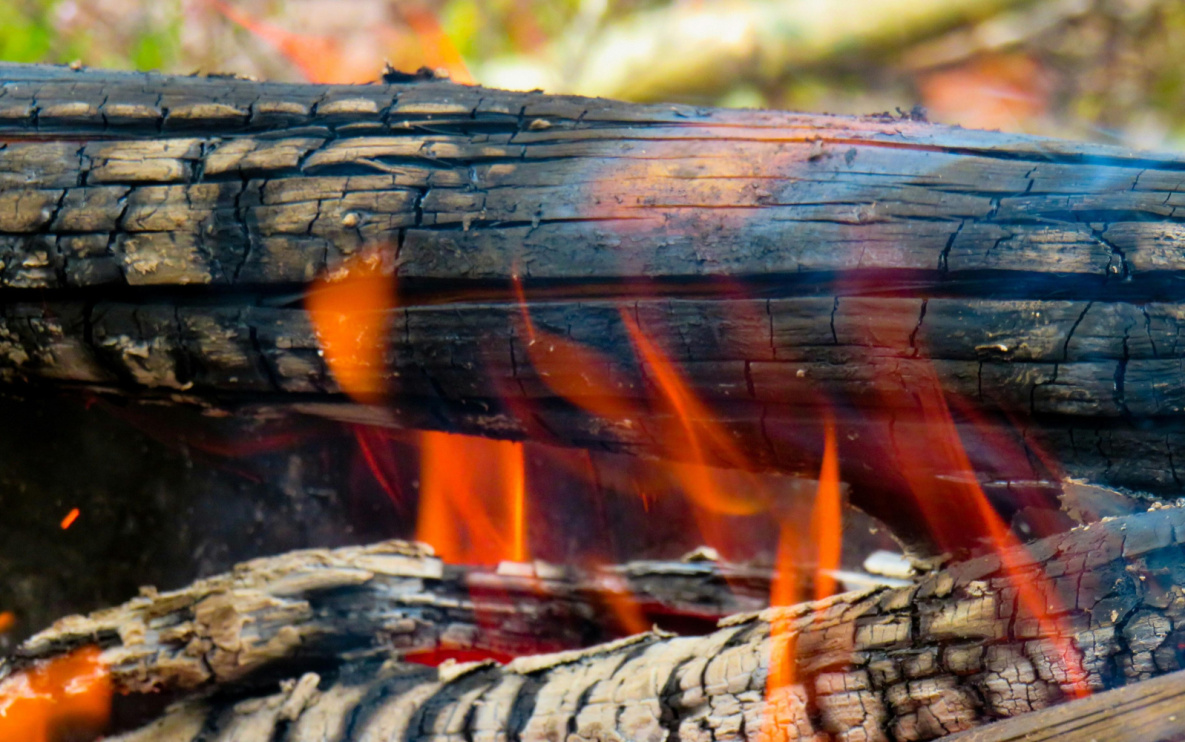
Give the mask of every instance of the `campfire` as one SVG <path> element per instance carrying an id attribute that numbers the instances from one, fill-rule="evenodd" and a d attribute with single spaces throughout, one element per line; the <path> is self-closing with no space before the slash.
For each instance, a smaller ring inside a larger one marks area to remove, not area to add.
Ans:
<path id="1" fill-rule="evenodd" d="M 1023 728 L 1107 734 L 1100 707 L 1130 714 L 1179 689 L 1185 604 L 1180 571 L 1185 515 L 1175 505 L 1179 444 L 1177 263 L 1171 202 L 1179 188 L 1180 160 L 1057 141 L 937 127 L 904 115 L 854 119 L 658 106 L 489 90 L 421 77 L 363 86 L 288 85 L 7 65 L 0 107 L 0 379 L 36 400 L 71 394 L 134 431 L 249 482 L 242 503 L 270 487 L 286 495 L 282 518 L 255 517 L 259 531 L 305 531 L 281 552 L 26 633 L 0 667 L 0 739 L 154 740 L 929 740 L 982 727 L 975 739 L 1003 739 Z M 63 503 L 58 530 L 78 533 L 94 515 L 85 504 Z M 322 537 L 319 518 L 348 520 L 352 532 Z M 14 630 L 18 616 L 2 612 L 0 635 Z"/>

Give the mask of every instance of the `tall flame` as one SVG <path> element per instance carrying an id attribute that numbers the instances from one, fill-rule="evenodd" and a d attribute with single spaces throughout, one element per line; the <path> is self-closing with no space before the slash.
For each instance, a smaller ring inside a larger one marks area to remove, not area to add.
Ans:
<path id="1" fill-rule="evenodd" d="M 842 504 L 838 451 L 834 421 L 828 416 L 825 426 L 824 451 L 810 526 L 811 543 L 815 546 L 817 556 L 815 576 L 813 581 L 816 601 L 838 592 L 834 572 L 839 569 L 842 550 Z"/>
<path id="2" fill-rule="evenodd" d="M 912 446 L 902 447 L 902 471 L 926 519 L 929 530 L 940 545 L 957 542 L 967 528 L 984 534 L 992 550 L 1000 557 L 1003 571 L 1016 584 L 1018 612 L 1040 622 L 1053 621 L 1064 611 L 1051 580 L 1040 571 L 1034 574 L 1024 546 L 1004 521 L 983 492 L 962 442 L 946 399 L 941 390 L 936 373 L 931 367 L 915 391 L 922 413 L 922 423 Z M 1073 698 L 1090 693 L 1078 652 L 1062 632 L 1055 632 L 1054 644 L 1061 674 L 1069 680 L 1061 684 L 1062 690 Z M 941 471 L 957 473 L 939 482 L 932 473 L 936 465 Z"/>
<path id="3" fill-rule="evenodd" d="M 59 739 L 84 737 L 89 739 L 103 731 L 109 721 L 113 691 L 113 686 L 108 669 L 100 658 L 100 650 L 96 647 L 86 647 L 13 675 L 0 683 L 0 739 L 24 742 L 52 742 Z"/>
<path id="4" fill-rule="evenodd" d="M 817 600 L 836 593 L 834 573 L 840 563 L 842 540 L 842 504 L 839 461 L 834 422 L 829 415 L 825 420 L 823 457 L 810 522 L 810 544 L 815 552 L 814 594 Z M 795 668 L 796 634 L 788 617 L 775 615 L 771 620 L 768 666 L 765 694 L 766 710 L 763 716 L 763 733 L 767 739 L 779 739 L 776 727 L 788 706 L 796 702 L 794 683 L 796 675 Z M 775 576 L 771 585 L 770 603 L 771 607 L 785 607 L 798 603 L 802 597 L 799 593 L 799 566 L 797 558 L 802 552 L 797 542 L 795 524 L 785 517 L 780 524 Z"/>
<path id="5" fill-rule="evenodd" d="M 435 432 L 424 432 L 421 437 L 421 486 L 416 538 L 433 546 L 439 556 L 449 563 L 494 564 L 505 560 L 521 562 L 528 560 L 526 484 L 523 444 Z"/>

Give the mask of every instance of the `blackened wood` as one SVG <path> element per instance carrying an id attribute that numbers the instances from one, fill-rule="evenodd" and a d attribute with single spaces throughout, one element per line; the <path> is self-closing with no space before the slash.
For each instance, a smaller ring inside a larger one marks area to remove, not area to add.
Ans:
<path id="1" fill-rule="evenodd" d="M 641 561 L 592 569 L 533 563 L 503 563 L 496 568 L 446 565 L 422 544 L 390 540 L 367 546 L 296 551 L 237 564 L 231 572 L 199 580 L 181 589 L 162 593 L 148 587 L 130 602 L 85 616 L 69 616 L 25 641 L 8 661 L 0 661 L 0 678 L 88 643 L 100 645 L 116 689 L 121 693 L 190 692 L 226 687 L 293 664 L 314 667 L 339 664 L 343 657 L 395 653 L 437 657 L 482 655 L 503 658 L 581 648 L 655 625 L 650 621 L 677 618 L 679 623 L 709 629 L 722 617 L 767 606 L 771 577 L 769 569 L 704 561 Z M 802 575 L 800 590 L 810 590 L 809 575 Z"/>
<path id="2" fill-rule="evenodd" d="M 979 557 L 926 576 L 916 586 L 851 593 L 811 604 L 734 617 L 703 638 L 647 635 L 582 651 L 522 658 L 504 666 L 478 664 L 427 669 L 395 664 L 346 671 L 336 679 L 304 676 L 302 692 L 295 673 L 282 692 L 233 705 L 197 699 L 173 710 L 164 722 L 121 740 L 192 740 L 203 727 L 206 740 L 270 741 L 277 732 L 286 740 L 614 740 L 927 740 L 1057 705 L 1078 694 L 1129 685 L 1180 669 L 1185 596 L 1180 568 L 1185 532 L 1185 511 L 1169 508 L 1097 523 L 1030 544 L 1027 549 Z M 791 680 L 766 702 L 771 657 L 789 663 Z"/>
<path id="3" fill-rule="evenodd" d="M 936 126 L 885 116 L 850 118 L 616 102 L 489 90 L 430 81 L 390 85 L 316 86 L 7 65 L 0 74 L 0 374 L 4 379 L 159 398 L 220 408 L 300 410 L 344 418 L 677 457 L 687 455 L 679 422 L 629 338 L 629 320 L 657 343 L 754 467 L 815 473 L 822 439 L 820 405 L 835 415 L 856 503 L 874 509 L 884 493 L 909 490 L 911 430 L 928 428 L 925 397 L 951 398 L 956 428 L 982 481 L 1015 490 L 1071 476 L 1164 492 L 1181 491 L 1178 463 L 1185 455 L 1185 346 L 1179 342 L 1185 255 L 1177 248 L 1185 159 L 1096 145 Z M 367 245 L 384 245 L 397 275 L 400 306 L 389 314 L 385 407 L 351 404 L 328 371 L 301 300 L 309 279 Z M 610 419 L 586 411 L 585 396 L 608 396 L 637 413 Z M 547 339 L 558 336 L 596 354 L 577 358 Z M 535 344 L 511 283 L 520 275 Z M 934 482 L 967 475 L 939 461 Z"/>

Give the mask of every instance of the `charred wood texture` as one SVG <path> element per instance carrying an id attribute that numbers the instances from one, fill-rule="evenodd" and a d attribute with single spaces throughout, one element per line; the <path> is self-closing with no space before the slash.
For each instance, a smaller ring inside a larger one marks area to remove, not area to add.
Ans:
<path id="1" fill-rule="evenodd" d="M 179 665 L 200 666 L 199 652 L 182 648 L 204 630 L 217 667 L 232 667 L 236 657 L 245 658 L 244 672 L 220 674 L 213 687 L 238 693 L 194 694 L 140 730 L 113 739 L 189 741 L 488 740 L 926 740 L 1050 707 L 1077 696 L 1119 686 L 1134 688 L 1126 696 L 1139 699 L 1138 682 L 1181 669 L 1185 606 L 1181 572 L 1185 509 L 1166 508 L 1086 526 L 1012 551 L 976 558 L 923 577 L 913 586 L 851 593 L 804 605 L 733 616 L 712 633 L 696 637 L 646 633 L 591 648 L 515 659 L 506 665 L 483 662 L 426 667 L 400 663 L 392 625 L 377 633 L 388 637 L 386 655 L 336 665 L 300 663 L 301 644 L 292 633 L 315 640 L 314 622 L 273 620 L 286 585 L 292 589 L 291 614 L 308 613 L 321 587 L 330 599 L 350 569 L 374 576 L 393 571 L 422 585 L 390 597 L 408 607 L 441 585 L 422 553 L 407 545 L 307 555 L 286 563 L 281 558 L 246 568 L 256 587 L 268 584 L 269 606 L 245 588 L 220 593 L 212 584 L 62 623 L 28 643 L 25 655 L 40 657 L 85 640 L 103 640 L 122 688 L 177 687 Z M 374 641 L 373 629 L 347 611 L 322 613 L 324 636 L 364 632 L 357 640 Z M 257 682 L 262 668 L 282 662 L 292 680 Z M 132 618 L 118 642 L 107 627 L 118 614 Z M 252 662 L 263 645 L 275 649 L 265 662 Z M 209 677 L 187 686 L 210 689 Z M 204 611 L 203 606 L 218 599 L 219 611 Z M 433 627 L 426 621 L 419 636 L 429 637 Z M 782 668 L 772 683 L 771 662 Z"/>
<path id="2" fill-rule="evenodd" d="M 833 410 L 855 502 L 876 509 L 877 493 L 910 488 L 899 472 L 931 448 L 926 397 L 939 392 L 952 401 L 953 423 L 981 480 L 1015 488 L 1069 476 L 1160 491 L 1179 491 L 1185 431 L 1181 226 L 1183 159 L 1093 145 L 949 128 L 886 116 L 859 119 L 616 102 L 489 90 L 431 81 L 363 86 L 309 86 L 9 65 L 0 68 L 0 370 L 5 379 L 234 408 L 302 410 L 342 418 L 681 457 L 680 425 L 630 338 L 629 322 L 653 340 L 755 467 L 814 473 L 822 440 L 821 404 Z M 329 372 L 301 299 L 309 279 L 369 245 L 383 246 L 398 280 L 399 307 L 388 312 L 386 406 L 350 403 Z M 963 475 L 940 461 L 931 475 Z M 597 416 L 609 408 L 633 410 L 629 416 Z M 524 310 L 542 339 L 530 342 Z"/>
<path id="3" fill-rule="evenodd" d="M 26 641 L 12 657 L 0 662 L 0 677 L 84 645 L 99 643 L 116 689 L 121 693 L 190 692 L 226 687 L 293 664 L 313 667 L 339 664 L 343 656 L 419 654 L 437 658 L 479 655 L 506 659 L 525 654 L 582 648 L 627 634 L 631 628 L 613 615 L 613 603 L 627 601 L 637 618 L 675 619 L 674 624 L 710 629 L 722 617 L 767 606 L 770 570 L 704 561 L 639 561 L 595 570 L 567 569 L 543 563 L 505 563 L 496 569 L 446 565 L 422 544 L 390 541 L 367 546 L 297 551 L 241 563 L 231 572 L 200 580 L 180 590 L 161 593 L 148 587 L 130 602 L 86 616 L 67 617 Z"/>

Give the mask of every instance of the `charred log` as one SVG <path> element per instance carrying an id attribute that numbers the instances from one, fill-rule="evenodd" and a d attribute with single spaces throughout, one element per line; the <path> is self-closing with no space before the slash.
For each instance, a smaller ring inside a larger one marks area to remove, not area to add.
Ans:
<path id="1" fill-rule="evenodd" d="M 884 116 L 859 119 L 622 103 L 470 88 L 437 81 L 361 86 L 308 86 L 8 65 L 0 69 L 0 372 L 8 381 L 138 395 L 219 408 L 302 411 L 348 419 L 676 457 L 687 456 L 679 421 L 631 339 L 630 326 L 652 339 L 753 467 L 815 473 L 822 443 L 821 405 L 833 412 L 854 502 L 906 532 L 922 515 L 897 495 L 914 487 L 904 472 L 934 445 L 915 431 L 933 429 L 933 400 L 952 399 L 952 426 L 982 482 L 1043 494 L 1064 475 L 1163 492 L 1179 492 L 1185 430 L 1180 342 L 1182 257 L 1176 247 L 1182 159 L 1093 145 L 942 127 Z M 399 308 L 387 311 L 382 406 L 350 403 L 328 370 L 302 300 L 309 279 L 367 246 L 378 245 L 398 283 Z M 941 460 L 924 474 L 940 484 L 968 474 Z"/>
<path id="2" fill-rule="evenodd" d="M 140 731 L 125 734 L 120 740 L 275 740 L 465 739 L 702 740 L 771 739 L 925 740 L 1048 707 L 1082 694 L 1134 683 L 1181 668 L 1181 626 L 1185 624 L 1185 601 L 1180 570 L 1185 533 L 1185 510 L 1166 508 L 1089 525 L 1013 550 L 980 557 L 926 576 L 909 588 L 879 588 L 792 607 L 727 618 L 716 632 L 696 638 L 650 633 L 583 650 L 519 658 L 506 665 L 480 662 L 431 668 L 399 663 L 397 650 L 381 665 L 378 658 L 328 669 L 292 668 L 292 680 L 245 700 L 241 696 L 192 697 Z M 144 653 L 137 665 L 140 680 L 169 673 L 175 652 Z M 285 632 L 273 622 L 246 623 L 274 636 Z M 300 584 L 300 569 L 275 583 Z M 124 645 L 110 647 L 113 658 L 135 648 Z M 331 561 L 309 574 L 333 574 Z"/>
<path id="3" fill-rule="evenodd" d="M 1022 739 L 1027 742 L 1089 740 L 1181 739 L 1185 734 L 1185 716 L 1179 714 L 1182 693 L 1185 689 L 1185 672 L 1177 672 L 1169 675 L 1147 680 L 987 726 L 949 736 L 946 742 L 1005 742 Z"/>
<path id="4" fill-rule="evenodd" d="M 85 616 L 68 617 L 26 641 L 9 661 L 0 663 L 0 677 L 87 644 L 101 646 L 116 689 L 121 693 L 190 692 L 224 688 L 295 665 L 316 667 L 337 664 L 343 656 L 420 655 L 426 662 L 473 655 L 506 659 L 521 655 L 582 648 L 661 623 L 710 630 L 721 617 L 767 606 L 770 570 L 708 561 L 640 561 L 595 570 L 569 569 L 543 563 L 504 563 L 497 568 L 462 567 L 445 564 L 422 544 L 392 541 L 361 547 L 299 551 L 238 564 L 232 572 L 200 580 L 183 589 L 160 593 L 150 587 L 126 604 Z M 614 616 L 614 604 L 627 604 L 632 615 Z"/>

